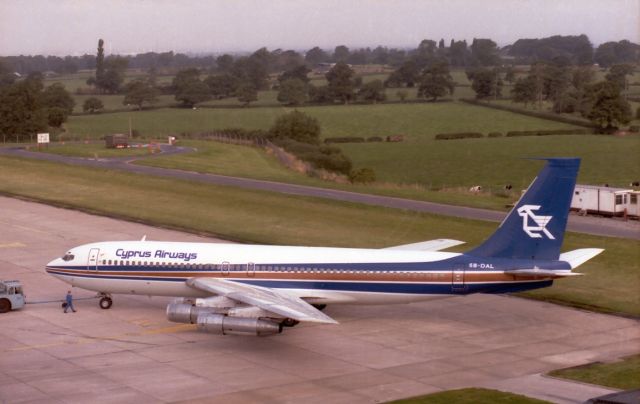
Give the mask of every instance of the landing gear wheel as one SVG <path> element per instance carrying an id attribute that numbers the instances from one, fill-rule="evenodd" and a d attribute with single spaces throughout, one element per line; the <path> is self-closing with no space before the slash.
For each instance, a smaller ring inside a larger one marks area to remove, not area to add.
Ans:
<path id="1" fill-rule="evenodd" d="M 6 313 L 10 311 L 11 309 L 11 302 L 7 299 L 0 299 L 0 313 Z"/>
<path id="2" fill-rule="evenodd" d="M 112 299 L 109 297 L 102 297 L 99 302 L 99 305 L 101 309 L 106 309 L 104 310 L 111 308 L 111 307 L 113 303 Z"/>

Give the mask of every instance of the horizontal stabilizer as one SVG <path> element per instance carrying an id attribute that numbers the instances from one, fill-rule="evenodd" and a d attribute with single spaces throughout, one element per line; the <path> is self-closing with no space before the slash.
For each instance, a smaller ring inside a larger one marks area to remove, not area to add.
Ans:
<path id="1" fill-rule="evenodd" d="M 539 269 L 533 268 L 535 269 L 527 269 L 511 270 L 504 273 L 511 275 L 527 277 L 533 276 L 552 277 L 556 278 L 560 277 L 579 276 L 584 275 L 580 273 L 574 273 L 568 270 L 553 270 Z"/>
<path id="2" fill-rule="evenodd" d="M 455 246 L 460 245 L 466 242 L 457 240 L 449 239 L 435 239 L 433 240 L 396 246 L 384 248 L 386 250 L 394 250 L 417 251 L 438 251 Z"/>
<path id="3" fill-rule="evenodd" d="M 594 248 L 587 248 L 583 249 L 579 249 L 564 253 L 560 254 L 559 260 L 569 263 L 572 269 L 576 268 L 599 254 L 604 251 L 604 249 Z"/>

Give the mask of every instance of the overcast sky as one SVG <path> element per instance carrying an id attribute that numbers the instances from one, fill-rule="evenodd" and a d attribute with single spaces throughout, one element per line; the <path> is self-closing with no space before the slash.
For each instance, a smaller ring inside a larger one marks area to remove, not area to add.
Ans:
<path id="1" fill-rule="evenodd" d="M 107 53 L 137 53 L 149 51 L 166 51 L 212 53 L 235 51 L 252 51 L 261 47 L 306 50 L 316 45 L 330 50 L 343 43 L 351 48 L 365 46 L 416 47 L 422 39 L 455 39 L 492 38 L 502 47 L 520 38 L 537 38 L 554 35 L 570 35 L 587 34 L 594 44 L 625 39 L 640 43 L 640 0 L 340 0 L 230 0 L 226 1 L 184 0 L 0 0 L 0 55 L 36 54 L 75 55 L 95 52 L 98 38 L 104 38 Z"/>

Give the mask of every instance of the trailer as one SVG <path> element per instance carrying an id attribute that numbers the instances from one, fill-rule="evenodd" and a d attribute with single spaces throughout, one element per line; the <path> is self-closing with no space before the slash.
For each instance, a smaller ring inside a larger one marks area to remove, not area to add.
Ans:
<path id="1" fill-rule="evenodd" d="M 606 216 L 622 216 L 629 215 L 633 209 L 637 217 L 637 193 L 630 189 L 607 187 L 609 186 L 597 186 L 576 184 L 570 208 L 583 214 L 596 214 Z"/>
<path id="2" fill-rule="evenodd" d="M 0 313 L 4 313 L 22 308 L 25 303 L 25 299 L 20 281 L 14 280 L 10 280 L 4 281 L 0 280 Z"/>
<path id="3" fill-rule="evenodd" d="M 104 137 L 105 141 L 106 148 L 129 148 L 129 137 L 124 134 L 113 134 L 111 135 L 107 135 Z"/>

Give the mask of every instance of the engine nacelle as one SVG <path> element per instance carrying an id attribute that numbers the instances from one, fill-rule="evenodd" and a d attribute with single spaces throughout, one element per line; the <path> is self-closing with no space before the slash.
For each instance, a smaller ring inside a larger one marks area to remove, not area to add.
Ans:
<path id="1" fill-rule="evenodd" d="M 198 329 L 204 332 L 223 335 L 230 334 L 252 335 L 261 336 L 282 333 L 282 325 L 272 321 L 256 318 L 248 318 L 232 317 L 220 314 L 206 313 L 200 313 L 197 318 L 197 323 Z"/>
<path id="2" fill-rule="evenodd" d="M 168 303 L 166 311 L 168 321 L 191 324 L 196 324 L 199 313 L 211 312 L 211 309 L 200 307 L 193 306 L 192 304 L 187 303 L 183 303 L 179 302 Z"/>

